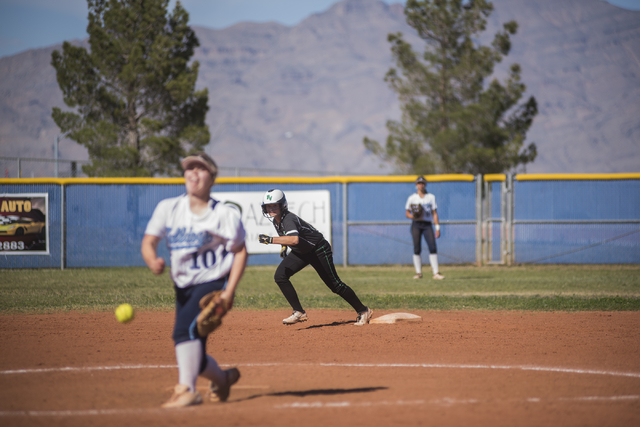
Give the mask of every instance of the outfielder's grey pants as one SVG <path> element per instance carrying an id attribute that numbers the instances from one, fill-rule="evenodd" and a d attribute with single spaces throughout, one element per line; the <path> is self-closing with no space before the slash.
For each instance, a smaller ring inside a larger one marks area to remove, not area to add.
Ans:
<path id="1" fill-rule="evenodd" d="M 435 235 L 433 229 L 431 221 L 412 221 L 411 228 L 411 232 L 413 241 L 414 249 L 414 255 L 421 255 L 421 238 L 423 235 L 428 246 L 430 254 L 437 254 L 437 249 Z"/>

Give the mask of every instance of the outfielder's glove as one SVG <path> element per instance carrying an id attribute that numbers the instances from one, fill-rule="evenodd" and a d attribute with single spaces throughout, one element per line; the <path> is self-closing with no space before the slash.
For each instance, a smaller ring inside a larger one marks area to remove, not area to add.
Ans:
<path id="1" fill-rule="evenodd" d="M 265 244 L 270 244 L 273 242 L 273 238 L 269 236 L 264 234 L 260 234 L 259 237 L 259 242 Z"/>
<path id="2" fill-rule="evenodd" d="M 418 218 L 422 216 L 423 212 L 423 206 L 420 204 L 413 204 L 410 206 L 412 214 L 415 217 L 413 218 Z"/>
<path id="3" fill-rule="evenodd" d="M 197 324 L 198 334 L 203 338 L 216 329 L 221 325 L 222 319 L 228 311 L 229 307 L 229 302 L 221 298 L 222 291 L 215 291 L 204 296 L 200 299 L 199 304 L 201 311 L 197 318 Z"/>
<path id="4" fill-rule="evenodd" d="M 280 256 L 283 260 L 287 255 L 287 251 L 288 247 L 284 245 L 282 245 L 280 253 Z"/>

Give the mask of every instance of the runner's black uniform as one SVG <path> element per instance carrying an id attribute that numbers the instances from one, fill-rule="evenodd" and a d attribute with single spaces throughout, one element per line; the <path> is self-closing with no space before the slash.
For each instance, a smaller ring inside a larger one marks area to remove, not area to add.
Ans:
<path id="1" fill-rule="evenodd" d="M 353 290 L 340 279 L 334 265 L 331 245 L 325 240 L 323 235 L 311 225 L 296 215 L 288 211 L 284 211 L 280 223 L 273 221 L 274 226 L 279 236 L 298 236 L 299 241 L 297 245 L 290 247 L 291 251 L 283 260 L 276 270 L 274 278 L 286 299 L 294 310 L 304 313 L 297 294 L 290 280 L 292 276 L 308 265 L 312 266 L 329 289 L 340 296 L 352 306 L 357 313 L 367 311 L 367 307 L 363 305 Z"/>

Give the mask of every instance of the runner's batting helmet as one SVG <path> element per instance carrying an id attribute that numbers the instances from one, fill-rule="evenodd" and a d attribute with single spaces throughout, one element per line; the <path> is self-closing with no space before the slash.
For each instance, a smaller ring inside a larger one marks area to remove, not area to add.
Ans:
<path id="1" fill-rule="evenodd" d="M 282 212 L 288 211 L 288 204 L 286 198 L 284 194 L 281 190 L 277 189 L 272 189 L 267 191 L 263 197 L 262 206 L 263 215 L 267 215 L 266 205 L 271 204 L 279 204 Z"/>

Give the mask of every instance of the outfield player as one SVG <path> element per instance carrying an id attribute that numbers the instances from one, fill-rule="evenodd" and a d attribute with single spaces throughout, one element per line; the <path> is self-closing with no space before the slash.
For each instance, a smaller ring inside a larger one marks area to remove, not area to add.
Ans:
<path id="1" fill-rule="evenodd" d="M 217 174 L 217 165 L 205 152 L 185 157 L 181 163 L 184 173 L 186 193 L 181 196 L 162 200 L 155 209 L 146 229 L 141 248 L 143 259 L 154 274 L 162 274 L 165 267 L 165 260 L 157 255 L 158 242 L 165 237 L 171 254 L 171 275 L 176 295 L 176 313 L 173 337 L 179 373 L 179 383 L 175 386 L 173 396 L 162 407 L 182 407 L 202 403 L 202 397 L 195 388 L 197 376 L 201 376 L 211 381 L 211 400 L 216 401 L 227 401 L 231 385 L 238 381 L 240 374 L 236 368 L 222 370 L 214 358 L 206 354 L 206 338 L 199 335 L 196 320 L 200 311 L 199 302 L 202 297 L 214 291 L 223 290 L 222 297 L 231 308 L 237 286 L 243 274 L 248 257 L 244 242 L 245 231 L 238 211 L 212 198 L 210 192 Z"/>
<path id="2" fill-rule="evenodd" d="M 421 241 L 423 235 L 429 249 L 429 259 L 433 273 L 433 278 L 437 280 L 441 280 L 445 278 L 439 272 L 436 239 L 440 237 L 440 228 L 436 200 L 434 195 L 427 192 L 426 187 L 427 180 L 422 176 L 416 179 L 415 184 L 417 192 L 409 196 L 405 206 L 407 218 L 412 219 L 411 232 L 414 249 L 413 262 L 416 272 L 414 279 L 422 279 Z"/>
<path id="3" fill-rule="evenodd" d="M 362 303 L 353 290 L 340 280 L 334 265 L 331 245 L 324 238 L 322 234 L 311 225 L 296 215 L 289 211 L 285 195 L 281 190 L 274 189 L 266 192 L 263 198 L 262 205 L 263 216 L 271 219 L 279 237 L 272 237 L 262 234 L 258 237 L 260 242 L 266 244 L 279 244 L 283 246 L 281 253 L 282 261 L 277 268 L 274 278 L 277 284 L 294 311 L 290 317 L 283 319 L 283 323 L 288 325 L 306 321 L 307 315 L 290 280 L 292 276 L 308 265 L 312 266 L 329 289 L 340 296 L 353 307 L 357 314 L 355 325 L 361 326 L 368 324 L 374 312 Z M 291 252 L 287 256 L 287 247 L 291 248 Z"/>

